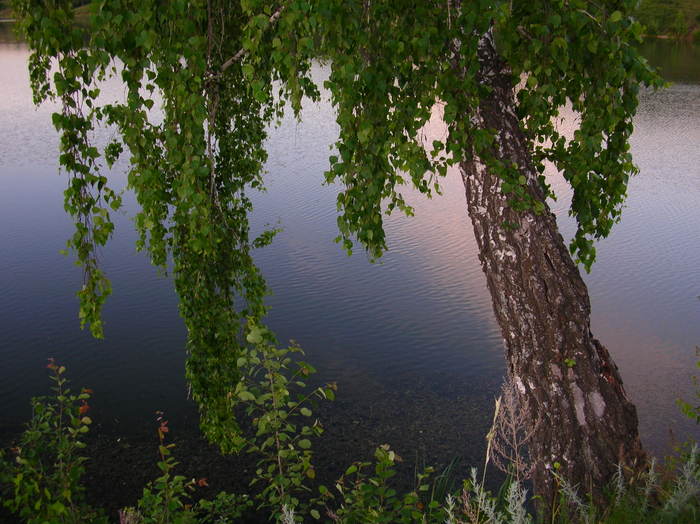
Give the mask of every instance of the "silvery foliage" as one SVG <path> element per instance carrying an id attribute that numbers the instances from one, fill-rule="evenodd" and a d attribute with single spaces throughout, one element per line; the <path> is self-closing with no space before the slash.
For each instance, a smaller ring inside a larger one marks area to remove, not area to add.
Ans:
<path id="1" fill-rule="evenodd" d="M 672 491 L 664 506 L 664 510 L 673 513 L 678 513 L 683 510 L 686 505 L 700 496 L 700 453 L 696 444 L 694 444 L 691 450 L 688 458 L 681 469 L 680 473 L 677 478 Z"/>

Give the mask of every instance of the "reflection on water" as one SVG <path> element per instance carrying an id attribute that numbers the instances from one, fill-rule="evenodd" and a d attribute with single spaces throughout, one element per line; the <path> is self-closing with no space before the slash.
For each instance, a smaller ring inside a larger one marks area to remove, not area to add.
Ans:
<path id="1" fill-rule="evenodd" d="M 281 340 L 296 339 L 326 379 L 340 382 L 339 401 L 325 413 L 330 432 L 342 440 L 350 424 L 354 435 L 362 435 L 360 454 L 381 442 L 392 442 L 400 453 L 425 453 L 426 460 L 445 462 L 458 453 L 473 463 L 483 454 L 483 438 L 504 367 L 501 344 L 465 209 L 461 180 L 452 172 L 444 182 L 444 196 L 428 200 L 406 192 L 416 209 L 415 218 L 392 216 L 387 223 L 390 250 L 380 263 L 370 264 L 361 253 L 348 258 L 335 243 L 335 187 L 321 185 L 329 151 L 337 133 L 331 106 L 324 102 L 306 107 L 301 125 L 291 118 L 270 133 L 267 192 L 256 196 L 255 227 L 279 222 L 284 229 L 273 245 L 258 252 L 257 259 L 272 288 L 270 322 Z M 195 424 L 194 410 L 186 399 L 183 375 L 184 333 L 171 283 L 150 267 L 144 255 L 134 253 L 133 198 L 126 194 L 126 210 L 116 217 L 117 233 L 101 255 L 116 292 L 105 308 L 106 340 L 97 342 L 78 329 L 76 291 L 80 282 L 79 270 L 58 253 L 70 231 L 70 221 L 63 213 L 61 192 L 67 181 L 57 174 L 56 155 L 57 140 L 49 121 L 52 107 L 32 108 L 26 70 L 27 49 L 17 44 L 0 44 L 0 137 L 0 247 L 0 315 L 3 331 L 0 349 L 4 372 L 0 387 L 1 424 L 9 427 L 28 416 L 28 397 L 47 390 L 44 365 L 50 355 L 67 364 L 74 382 L 95 389 L 95 413 L 106 423 L 128 432 L 131 425 L 144 428 L 156 408 L 169 412 L 173 427 Z M 643 439 L 655 450 L 665 449 L 668 428 L 682 436 L 698 430 L 678 417 L 674 398 L 691 395 L 690 379 L 695 345 L 700 344 L 700 281 L 697 201 L 700 196 L 700 85 L 678 84 L 664 92 L 644 95 L 633 139 L 633 152 L 642 172 L 631 184 L 628 207 L 611 237 L 598 245 L 599 259 L 588 278 L 593 306 L 593 329 L 618 361 L 629 392 L 639 407 Z M 556 207 L 565 235 L 573 228 L 565 212 L 569 196 L 555 173 L 549 175 L 561 194 Z M 115 187 L 124 187 L 124 175 L 117 169 L 112 176 Z M 118 85 L 104 92 L 119 97 Z M 111 131 L 100 130 L 101 140 Z"/>
<path id="2" fill-rule="evenodd" d="M 0 21 L 0 44 L 11 44 L 22 45 L 17 42 L 17 36 L 14 31 L 15 25 L 11 23 L 4 21 Z"/>
<path id="3" fill-rule="evenodd" d="M 685 82 L 696 83 L 700 82 L 700 46 L 683 41 L 653 38 L 648 38 L 641 47 L 641 51 L 651 64 L 657 68 L 668 82 Z"/>

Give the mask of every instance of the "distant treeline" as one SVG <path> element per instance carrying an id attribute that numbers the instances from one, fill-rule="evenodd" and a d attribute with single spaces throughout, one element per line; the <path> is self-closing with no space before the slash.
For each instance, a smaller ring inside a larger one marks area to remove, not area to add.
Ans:
<path id="1" fill-rule="evenodd" d="M 680 38 L 692 37 L 696 40 L 700 40 L 700 0 L 642 0 L 637 10 L 637 18 L 647 29 L 647 33 L 651 35 L 665 35 Z"/>
<path id="2" fill-rule="evenodd" d="M 0 0 L 0 18 L 12 18 L 11 0 Z M 72 0 L 73 7 L 80 7 L 89 4 L 91 0 Z"/>
<path id="3" fill-rule="evenodd" d="M 663 35 L 678 38 L 691 38 L 700 43 L 700 0 L 640 0 L 636 14 L 637 18 L 646 28 L 647 35 Z M 11 17 L 10 0 L 0 0 L 0 18 Z M 89 4 L 91 0 L 72 0 L 73 6 L 77 8 Z"/>

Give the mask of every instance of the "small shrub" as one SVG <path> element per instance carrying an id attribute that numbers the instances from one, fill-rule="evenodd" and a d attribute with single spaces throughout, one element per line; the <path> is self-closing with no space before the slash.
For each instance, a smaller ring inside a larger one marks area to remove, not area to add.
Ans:
<path id="1" fill-rule="evenodd" d="M 160 459 L 157 465 L 163 474 L 146 486 L 136 508 L 125 508 L 120 511 L 120 524 L 214 524 L 234 522 L 253 506 L 247 495 L 236 495 L 222 492 L 212 501 L 203 499 L 194 505 L 189 503 L 190 496 L 197 486 L 206 486 L 206 479 L 188 479 L 181 475 L 174 475 L 173 471 L 178 463 L 171 454 L 175 444 L 166 444 L 166 436 L 169 432 L 168 423 L 159 411 L 157 420 L 159 425 L 157 429 Z"/>
<path id="2" fill-rule="evenodd" d="M 194 508 L 195 517 L 198 524 L 222 524 L 236 522 L 247 512 L 253 507 L 253 503 L 247 494 L 241 495 L 221 492 L 212 500 L 201 499 Z"/>
<path id="3" fill-rule="evenodd" d="M 79 393 L 72 393 L 65 375 L 66 367 L 57 365 L 52 358 L 46 368 L 50 369 L 54 395 L 32 399 L 32 417 L 18 444 L 12 451 L 15 457 L 11 460 L 4 456 L 0 457 L 0 484 L 3 495 L 3 505 L 28 523 L 69 523 L 108 522 L 105 518 L 88 506 L 84 499 L 84 490 L 80 482 L 85 470 L 84 464 L 87 459 L 80 454 L 85 445 L 81 438 L 89 431 L 91 420 L 86 414 L 89 408 L 90 390 L 84 389 Z"/>
<path id="4" fill-rule="evenodd" d="M 303 354 L 302 348 L 293 343 L 287 348 L 279 348 L 274 345 L 272 335 L 265 327 L 256 325 L 251 319 L 247 339 L 251 346 L 243 351 L 238 361 L 238 368 L 241 372 L 242 378 L 232 393 L 252 424 L 250 429 L 235 436 L 239 448 L 258 457 L 256 475 L 250 485 L 262 484 L 262 489 L 258 496 L 259 508 L 271 508 L 275 519 L 283 518 L 282 508 L 287 507 L 287 513 L 319 513 L 303 502 L 299 495 L 312 492 L 307 484 L 315 479 L 316 471 L 312 463 L 312 439 L 321 435 L 324 430 L 319 420 L 314 418 L 310 407 L 317 400 L 334 400 L 336 388 L 335 383 L 310 389 L 305 380 L 316 372 L 312 365 L 292 357 Z"/>
<path id="5" fill-rule="evenodd" d="M 142 496 L 138 502 L 138 512 L 142 518 L 138 523 L 149 524 L 183 524 L 196 522 L 190 505 L 187 504 L 190 494 L 195 488 L 196 483 L 194 479 L 187 480 L 184 476 L 173 474 L 173 470 L 178 464 L 172 456 L 171 451 L 175 444 L 165 444 L 166 435 L 169 431 L 168 422 L 163 417 L 162 413 L 158 413 L 158 426 L 159 451 L 160 459 L 157 465 L 163 474 L 145 487 Z"/>
<path id="6" fill-rule="evenodd" d="M 651 36 L 655 36 L 659 34 L 659 29 L 658 24 L 654 21 L 649 21 L 646 25 L 645 30 L 646 28 L 646 34 L 650 35 Z"/>
<path id="7" fill-rule="evenodd" d="M 334 522 L 343 524 L 376 523 L 385 523 L 444 522 L 446 514 L 440 501 L 430 499 L 430 484 L 428 480 L 433 470 L 428 468 L 418 475 L 415 489 L 408 494 L 399 494 L 390 484 L 389 480 L 396 474 L 395 463 L 402 459 L 385 444 L 375 450 L 374 474 L 369 476 L 366 472 L 373 464 L 369 462 L 358 462 L 351 465 L 336 483 L 337 494 L 334 496 L 325 486 L 320 486 L 321 497 L 325 500 L 327 514 Z M 332 509 L 328 506 L 336 496 L 340 498 L 340 508 Z"/>

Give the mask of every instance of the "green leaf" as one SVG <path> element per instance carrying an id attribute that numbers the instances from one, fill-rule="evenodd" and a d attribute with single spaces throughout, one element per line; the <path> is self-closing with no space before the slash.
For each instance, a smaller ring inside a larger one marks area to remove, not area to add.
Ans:
<path id="1" fill-rule="evenodd" d="M 255 396 L 249 391 L 245 390 L 238 392 L 238 397 L 243 401 L 255 401 Z"/>
<path id="2" fill-rule="evenodd" d="M 251 343 L 254 344 L 258 344 L 262 342 L 263 338 L 262 333 L 259 328 L 255 327 L 256 328 L 251 329 L 250 333 L 247 335 L 246 340 Z"/>
<path id="3" fill-rule="evenodd" d="M 360 130 L 358 133 L 358 140 L 363 144 L 368 142 L 370 135 L 372 131 L 369 125 L 364 125 Z"/>

